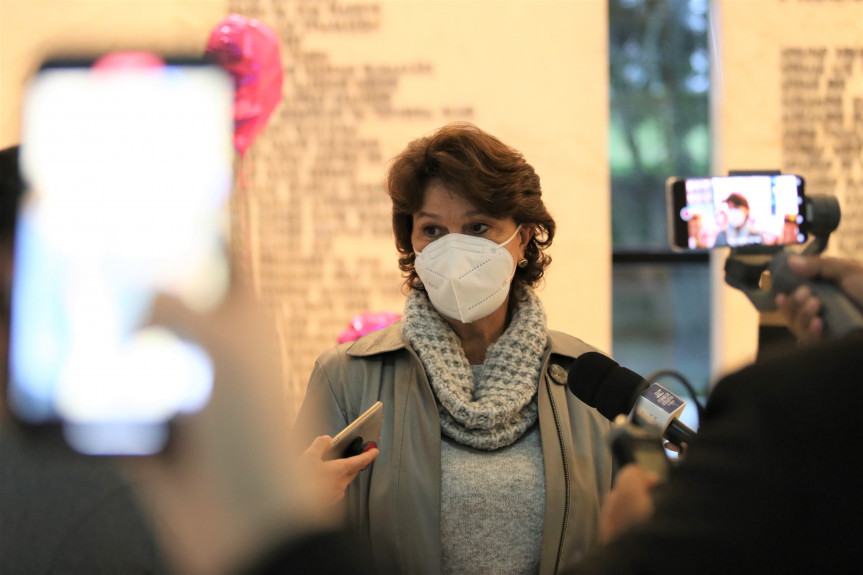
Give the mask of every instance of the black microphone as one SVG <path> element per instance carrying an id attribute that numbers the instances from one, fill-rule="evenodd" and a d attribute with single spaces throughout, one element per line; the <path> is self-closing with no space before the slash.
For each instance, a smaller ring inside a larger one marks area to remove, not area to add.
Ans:
<path id="1" fill-rule="evenodd" d="M 588 352 L 575 359 L 568 372 L 567 383 L 571 392 L 589 406 L 594 407 L 604 416 L 612 421 L 622 414 L 629 414 L 632 421 L 638 425 L 645 425 L 661 428 L 664 438 L 679 447 L 682 443 L 691 441 L 695 436 L 695 432 L 679 421 L 678 417 L 686 405 L 685 401 L 658 384 L 650 384 L 638 374 L 620 365 L 609 357 L 597 352 Z"/>

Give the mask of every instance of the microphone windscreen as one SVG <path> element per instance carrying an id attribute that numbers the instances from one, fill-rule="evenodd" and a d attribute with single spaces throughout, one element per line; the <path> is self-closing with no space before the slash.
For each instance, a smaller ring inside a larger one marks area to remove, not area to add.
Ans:
<path id="1" fill-rule="evenodd" d="M 613 420 L 620 414 L 628 414 L 633 408 L 638 398 L 650 385 L 639 374 L 618 365 L 616 369 L 610 372 L 607 379 L 597 392 L 596 399 L 596 409 L 608 419 Z"/>
<path id="2" fill-rule="evenodd" d="M 614 360 L 600 353 L 591 351 L 578 356 L 571 365 L 567 377 L 567 384 L 571 392 L 582 401 L 592 407 L 596 407 L 596 400 L 597 394 L 604 381 L 608 376 L 609 372 L 619 366 Z"/>
<path id="3" fill-rule="evenodd" d="M 567 380 L 568 386 L 572 393 L 588 405 L 597 409 L 602 415 L 611 420 L 615 419 L 617 415 L 629 413 L 635 404 L 638 397 L 649 385 L 640 375 L 620 365 L 609 357 L 597 352 L 588 352 L 576 358 L 569 369 Z"/>

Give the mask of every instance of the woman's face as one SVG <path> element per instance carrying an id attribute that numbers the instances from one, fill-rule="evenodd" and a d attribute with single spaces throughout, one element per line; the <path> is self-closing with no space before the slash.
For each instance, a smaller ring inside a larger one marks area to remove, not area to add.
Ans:
<path id="1" fill-rule="evenodd" d="M 513 235 L 517 227 L 513 218 L 509 217 L 502 219 L 494 218 L 479 210 L 465 199 L 454 193 L 438 180 L 432 180 L 426 187 L 423 204 L 420 210 L 413 214 L 412 246 L 415 253 L 421 252 L 427 245 L 449 233 L 457 233 L 485 238 L 500 245 Z M 532 234 L 532 226 L 522 226 L 519 235 L 504 247 L 511 252 L 513 259 L 516 263 L 523 257 L 524 249 Z"/>
<path id="2" fill-rule="evenodd" d="M 733 206 L 729 205 L 728 214 L 727 212 L 729 226 L 738 229 L 742 227 L 746 222 L 748 218 L 748 208 Z"/>

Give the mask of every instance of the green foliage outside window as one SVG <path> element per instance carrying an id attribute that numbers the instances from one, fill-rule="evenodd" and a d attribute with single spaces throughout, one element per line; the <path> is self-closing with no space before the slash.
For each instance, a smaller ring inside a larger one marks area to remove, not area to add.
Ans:
<path id="1" fill-rule="evenodd" d="M 665 180 L 670 176 L 695 176 L 709 174 L 709 119 L 708 106 L 710 63 L 708 43 L 708 0 L 609 0 L 610 130 L 609 137 L 612 186 L 613 242 L 615 248 L 642 249 L 662 249 L 667 247 L 664 195 Z"/>

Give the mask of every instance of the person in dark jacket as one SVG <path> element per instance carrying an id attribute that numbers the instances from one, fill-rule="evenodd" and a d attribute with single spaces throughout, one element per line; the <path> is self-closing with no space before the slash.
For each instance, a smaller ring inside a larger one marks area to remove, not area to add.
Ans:
<path id="1" fill-rule="evenodd" d="M 642 468 L 626 466 L 620 473 L 604 509 L 602 534 L 606 542 L 572 571 L 585 574 L 762 573 L 804 574 L 848 572 L 859 560 L 859 543 L 863 534 L 863 491 L 859 487 L 858 413 L 863 403 L 863 386 L 859 385 L 863 366 L 863 331 L 857 330 L 838 340 L 823 341 L 824 323 L 819 314 L 820 302 L 805 285 L 792 295 L 779 297 L 777 302 L 795 335 L 812 345 L 787 356 L 755 364 L 722 379 L 711 393 L 697 437 L 689 446 L 684 459 L 664 484 L 656 485 L 656 478 Z M 863 266 L 855 262 L 830 258 L 791 256 L 788 264 L 800 277 L 833 281 L 859 306 L 863 306 Z"/>

